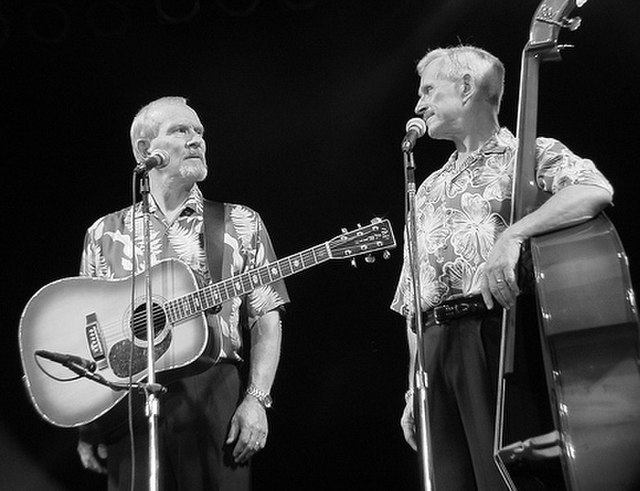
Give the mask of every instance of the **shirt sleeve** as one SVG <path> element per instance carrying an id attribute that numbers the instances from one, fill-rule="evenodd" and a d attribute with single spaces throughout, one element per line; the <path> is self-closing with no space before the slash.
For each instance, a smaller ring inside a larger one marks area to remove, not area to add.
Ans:
<path id="1" fill-rule="evenodd" d="M 102 226 L 102 220 L 98 220 L 86 231 L 80 264 L 80 270 L 79 272 L 80 276 L 97 277 L 98 275 L 99 251 L 99 247 L 95 239 L 96 229 L 101 228 Z"/>
<path id="2" fill-rule="evenodd" d="M 409 270 L 409 262 L 406 232 L 403 235 L 404 239 L 403 244 L 403 262 L 400 277 L 396 289 L 393 300 L 390 306 L 391 310 L 404 316 L 407 316 L 413 314 L 413 303 L 406 300 L 413 299 L 413 288 L 411 283 L 408 268 Z"/>
<path id="3" fill-rule="evenodd" d="M 249 327 L 252 327 L 259 317 L 272 310 L 283 307 L 289 300 L 287 289 L 283 280 L 279 280 L 267 285 L 257 288 L 247 295 L 247 301 L 246 303 Z M 249 269 L 255 269 L 276 261 L 277 259 L 268 231 L 259 214 L 255 212 L 255 225 L 252 249 L 251 253 L 252 259 L 249 265 Z"/>
<path id="4" fill-rule="evenodd" d="M 570 150 L 563 144 L 555 139 L 539 137 L 536 141 L 537 183 L 540 188 L 551 193 L 555 193 L 565 187 L 576 184 L 597 186 L 606 190 L 613 195 L 613 189 L 610 183 L 596 167 L 593 161 L 579 157 Z"/>

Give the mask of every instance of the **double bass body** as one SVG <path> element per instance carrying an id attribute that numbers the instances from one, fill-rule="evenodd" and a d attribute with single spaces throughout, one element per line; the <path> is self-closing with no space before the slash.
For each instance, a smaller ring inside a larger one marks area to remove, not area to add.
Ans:
<path id="1" fill-rule="evenodd" d="M 626 256 L 617 234 L 610 221 L 602 214 L 587 223 L 531 240 L 531 250 L 534 267 L 542 351 L 554 425 L 560 436 L 562 466 L 567 487 L 571 490 L 589 491 L 612 490 L 627 491 L 640 490 L 640 387 L 638 318 Z"/>
<path id="2" fill-rule="evenodd" d="M 512 490 L 595 491 L 640 491 L 640 327 L 626 255 L 616 231 L 606 215 L 601 215 L 579 225 L 532 238 L 520 264 L 520 278 L 525 279 L 524 271 L 532 271 L 534 289 L 517 300 L 516 306 L 504 314 L 494 449 L 494 456 L 506 483 Z M 561 28 L 575 26 L 568 17 L 577 4 L 576 0 L 543 0 L 533 17 L 529 41 L 523 52 L 517 130 L 519 146 L 515 165 L 511 220 L 515 222 L 540 205 L 543 198 L 535 183 L 535 143 L 537 131 L 538 75 L 540 61 L 559 61 L 558 33 Z"/>

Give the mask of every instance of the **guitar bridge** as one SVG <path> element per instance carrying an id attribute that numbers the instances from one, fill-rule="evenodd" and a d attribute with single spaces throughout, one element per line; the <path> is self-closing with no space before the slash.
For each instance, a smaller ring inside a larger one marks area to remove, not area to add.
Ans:
<path id="1" fill-rule="evenodd" d="M 95 313 L 86 314 L 86 325 L 85 329 L 88 346 L 92 357 L 96 364 L 98 370 L 105 369 L 108 365 L 101 330 Z"/>

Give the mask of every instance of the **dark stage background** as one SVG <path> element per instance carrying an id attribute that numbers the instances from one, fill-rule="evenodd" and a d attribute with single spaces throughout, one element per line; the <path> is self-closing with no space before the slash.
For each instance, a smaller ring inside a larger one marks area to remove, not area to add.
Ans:
<path id="1" fill-rule="evenodd" d="M 17 338 L 21 310 L 35 290 L 56 279 L 76 275 L 84 231 L 99 215 L 128 205 L 132 159 L 127 135 L 131 118 L 141 105 L 163 94 L 188 96 L 206 127 L 210 176 L 201 189 L 211 198 L 244 203 L 262 212 L 280 256 L 293 254 L 377 216 L 391 218 L 398 238 L 403 226 L 403 169 L 399 145 L 416 100 L 415 63 L 428 48 L 464 42 L 483 46 L 504 60 L 508 73 L 501 123 L 515 129 L 519 59 L 538 0 L 386 0 L 236 0 L 234 14 L 222 0 L 160 1 L 52 0 L 44 3 L 2 0 L 0 10 L 0 65 L 3 130 L 3 199 L 9 223 L 4 232 L 5 252 L 0 440 L 1 490 L 64 490 L 101 489 L 105 480 L 82 469 L 75 454 L 76 432 L 47 425 L 34 411 L 23 392 Z M 414 489 L 417 483 L 414 454 L 403 442 L 399 424 L 406 384 L 406 354 L 403 320 L 388 310 L 401 264 L 399 248 L 390 260 L 350 267 L 348 263 L 330 262 L 287 280 L 292 301 L 287 314 L 281 366 L 274 390 L 275 408 L 270 416 L 271 430 L 268 448 L 255 458 L 256 490 Z M 638 71 L 638 0 L 593 1 L 580 10 L 585 22 L 576 33 L 562 33 L 562 42 L 575 44 L 560 63 L 542 66 L 539 134 L 560 138 L 580 155 L 592 157 L 616 188 L 615 206 L 608 211 L 625 243 L 634 279 L 640 278 L 640 251 L 636 114 L 640 106 Z M 424 138 L 415 149 L 419 181 L 444 162 L 452 146 Z"/>

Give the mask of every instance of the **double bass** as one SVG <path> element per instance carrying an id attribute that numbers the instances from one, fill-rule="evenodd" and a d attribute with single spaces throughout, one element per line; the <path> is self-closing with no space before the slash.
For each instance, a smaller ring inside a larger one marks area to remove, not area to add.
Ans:
<path id="1" fill-rule="evenodd" d="M 640 491 L 640 408 L 639 321 L 626 255 L 616 230 L 605 214 L 601 214 L 587 222 L 532 238 L 523 251 L 518 273 L 520 280 L 530 276 L 533 286 L 503 317 L 494 445 L 494 458 L 506 484 L 511 490 Z M 535 184 L 535 144 L 537 131 L 538 79 L 540 63 L 560 60 L 559 32 L 565 28 L 576 29 L 581 19 L 568 16 L 587 0 L 544 0 L 538 7 L 531 22 L 530 36 L 522 54 L 517 130 L 519 145 L 515 163 L 511 216 L 512 224 L 541 205 L 546 197 Z"/>

